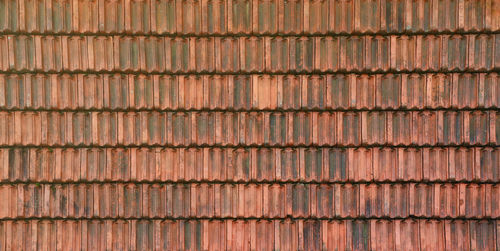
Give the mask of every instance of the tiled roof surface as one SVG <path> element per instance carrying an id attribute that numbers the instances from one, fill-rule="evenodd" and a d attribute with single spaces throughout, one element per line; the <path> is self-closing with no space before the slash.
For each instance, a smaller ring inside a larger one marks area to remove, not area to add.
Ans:
<path id="1" fill-rule="evenodd" d="M 500 0 L 0 0 L 0 250 L 419 250 L 481 250 L 500 251 Z"/>

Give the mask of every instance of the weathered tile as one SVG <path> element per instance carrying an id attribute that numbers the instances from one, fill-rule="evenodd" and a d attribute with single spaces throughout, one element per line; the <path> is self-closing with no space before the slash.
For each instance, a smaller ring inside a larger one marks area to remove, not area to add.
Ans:
<path id="1" fill-rule="evenodd" d="M 392 250 L 498 250 L 499 185 L 500 173 L 498 142 L 500 137 L 498 65 L 500 61 L 498 3 L 490 0 L 395 1 L 349 0 L 234 0 L 90 0 L 10 0 L 0 2 L 0 194 L 5 201 L 0 210 L 0 250 Z"/>

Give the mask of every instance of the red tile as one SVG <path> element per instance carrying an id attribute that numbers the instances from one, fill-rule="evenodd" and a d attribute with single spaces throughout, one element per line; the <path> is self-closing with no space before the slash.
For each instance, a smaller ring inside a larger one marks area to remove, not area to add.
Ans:
<path id="1" fill-rule="evenodd" d="M 11 0 L 0 4 L 0 131 L 0 194 L 6 203 L 0 210 L 0 250 L 274 250 L 498 250 L 499 182 L 498 148 L 500 123 L 497 73 L 500 60 L 497 32 L 500 28 L 496 1 L 424 1 L 242 0 L 234 1 L 112 0 L 86 1 L 48 0 L 39 1 Z"/>

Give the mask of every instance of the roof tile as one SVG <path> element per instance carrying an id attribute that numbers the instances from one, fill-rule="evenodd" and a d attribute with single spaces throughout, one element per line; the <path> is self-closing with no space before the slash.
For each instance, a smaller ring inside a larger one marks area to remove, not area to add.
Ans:
<path id="1" fill-rule="evenodd" d="M 38 1 L 14 0 L 0 2 L 0 194 L 5 202 L 0 211 L 0 250 L 345 250 L 494 250 L 499 248 L 500 186 L 500 132 L 498 67 L 500 62 L 498 1 L 293 0 L 207 0 L 104 0 L 94 1 L 42 0 Z"/>

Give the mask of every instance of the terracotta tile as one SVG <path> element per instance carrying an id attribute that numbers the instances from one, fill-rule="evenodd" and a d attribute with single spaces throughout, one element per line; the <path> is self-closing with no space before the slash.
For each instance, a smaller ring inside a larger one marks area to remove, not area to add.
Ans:
<path id="1" fill-rule="evenodd" d="M 301 1 L 297 3 L 282 3 L 278 1 L 270 1 L 267 5 L 263 3 L 238 2 L 229 4 L 225 2 L 209 2 L 206 7 L 200 4 L 190 3 L 178 3 L 174 1 L 146 2 L 117 2 L 105 1 L 99 4 L 92 4 L 49 1 L 43 6 L 24 1 L 16 1 L 6 5 L 5 11 L 10 10 L 3 20 L 1 28 L 7 31 L 70 32 L 76 30 L 84 32 L 124 32 L 143 33 L 151 31 L 155 33 L 173 33 L 177 32 L 198 34 L 204 32 L 214 33 L 226 32 L 226 22 L 229 22 L 229 32 L 260 33 L 277 32 L 270 27 L 280 27 L 279 31 L 289 33 L 308 32 L 378 32 L 382 31 L 403 32 L 456 31 L 460 29 L 471 31 L 498 29 L 494 11 L 495 5 L 487 1 L 481 1 L 477 3 L 467 2 L 461 5 L 454 2 L 438 3 L 433 11 L 430 3 L 405 3 L 397 4 L 390 2 L 386 5 L 369 1 L 358 1 L 346 4 L 327 1 L 317 3 L 313 1 Z M 80 15 L 79 10 L 95 11 L 94 15 Z M 329 13 L 348 13 L 335 18 L 328 18 Z M 30 16 L 43 16 L 44 22 L 35 20 Z M 150 21 L 144 18 L 151 14 L 154 18 Z M 263 11 L 264 6 L 275 11 Z M 181 18 L 177 19 L 175 14 L 177 10 Z M 232 10 L 228 13 L 224 11 L 227 7 Z M 265 26 L 266 20 L 274 20 Z M 72 7 L 78 7 L 76 11 L 72 11 Z M 47 8 L 54 11 L 46 13 Z M 375 11 L 364 11 L 364 9 L 372 9 Z M 204 12 L 205 8 L 212 11 Z M 458 19 L 458 13 L 463 15 Z M 204 20 L 209 23 L 202 24 Z M 437 15 L 438 11 L 443 15 Z M 218 20 L 223 18 L 224 22 Z"/>
<path id="2" fill-rule="evenodd" d="M 339 142 L 345 145 L 358 145 L 361 141 L 360 137 L 361 135 L 361 127 L 360 129 L 361 115 L 358 113 L 346 112 L 346 113 L 342 112 L 338 113 L 338 117 L 337 122 L 339 125 L 338 129 L 339 137 L 340 138 Z"/>
<path id="3" fill-rule="evenodd" d="M 462 221 L 445 221 L 445 231 L 446 247 L 447 249 L 466 250 L 470 250 L 470 246 L 469 223 Z"/>
<path id="4" fill-rule="evenodd" d="M 484 221 L 469 222 L 469 226 L 471 243 L 471 250 L 477 249 L 490 250 L 495 250 L 494 243 L 494 238 L 492 233 L 494 226 L 492 223 Z"/>
<path id="5" fill-rule="evenodd" d="M 493 164 L 499 162 L 494 159 L 498 158 L 498 151 L 497 149 L 485 148 L 486 149 L 476 150 L 475 155 L 476 165 L 474 166 L 475 168 L 475 173 L 481 173 L 481 177 L 478 179 L 483 180 L 487 180 L 497 176 L 498 174 L 498 170 L 497 172 L 499 165 L 497 164 Z M 477 164 L 479 160 L 479 167 Z"/>
<path id="6" fill-rule="evenodd" d="M 330 71 L 337 69 L 351 72 L 370 71 L 384 71 L 391 70 L 401 72 L 418 70 L 435 71 L 493 70 L 493 59 L 486 57 L 494 51 L 489 45 L 495 43 L 492 35 L 484 35 L 476 37 L 485 41 L 475 43 L 476 36 L 453 35 L 403 36 L 357 36 L 353 37 L 343 36 L 330 40 L 325 40 L 320 37 L 289 37 L 273 38 L 267 37 L 213 38 L 185 38 L 130 36 L 86 36 L 82 37 L 72 36 L 45 36 L 39 35 L 27 36 L 7 35 L 5 45 L 10 51 L 6 60 L 6 69 L 17 71 L 26 70 L 46 72 L 55 72 L 63 70 L 75 71 L 170 72 L 178 73 L 197 72 L 254 72 L 264 71 L 281 72 L 285 71 L 300 72 L 311 72 L 319 70 Z M 339 59 L 325 57 L 335 52 L 338 47 L 340 54 Z M 76 59 L 69 61 L 69 55 Z"/>
<path id="7" fill-rule="evenodd" d="M 489 235 L 494 234 L 495 223 L 491 222 L 463 221 L 397 221 L 393 223 L 389 221 L 302 221 L 274 221 L 266 222 L 252 220 L 231 222 L 198 220 L 164 221 L 131 221 L 127 222 L 119 221 L 115 222 L 107 221 L 58 221 L 54 222 L 40 221 L 27 224 L 19 221 L 6 221 L 2 222 L 2 228 L 8 230 L 6 236 L 8 241 L 5 246 L 19 248 L 26 247 L 30 250 L 39 247 L 54 247 L 60 243 L 54 236 L 47 235 L 45 231 L 59 235 L 59 231 L 64 230 L 60 234 L 77 241 L 68 243 L 71 247 L 94 248 L 103 249 L 110 246 L 117 248 L 124 246 L 150 249 L 157 246 L 161 249 L 169 249 L 176 247 L 198 250 L 208 246 L 212 249 L 235 246 L 245 250 L 254 247 L 264 247 L 267 251 L 271 246 L 285 248 L 289 246 L 298 248 L 303 247 L 318 251 L 320 243 L 323 247 L 339 248 L 350 247 L 356 249 L 383 247 L 399 249 L 404 248 L 426 248 L 436 244 L 443 249 L 457 248 L 461 250 L 467 250 L 478 247 L 488 248 L 492 243 L 491 239 L 472 239 L 479 234 Z M 258 229 L 280 233 L 280 238 L 270 242 L 258 242 L 253 239 L 262 236 Z M 29 238 L 22 242 L 16 242 L 16 233 L 20 233 L 19 237 L 36 234 L 36 238 Z M 210 235 L 216 237 L 206 243 Z M 74 231 L 83 231 L 85 235 L 78 234 Z M 346 236 L 345 230 L 353 232 Z M 242 240 L 234 239 L 242 236 Z"/>
<path id="8" fill-rule="evenodd" d="M 426 81 L 423 75 L 410 74 L 380 75 L 370 78 L 365 75 L 357 77 L 361 82 L 351 84 L 363 86 L 368 85 L 368 90 L 358 90 L 354 97 L 348 85 L 351 75 L 330 75 L 325 78 L 316 75 L 306 78 L 287 76 L 271 76 L 253 75 L 248 78 L 249 85 L 243 85 L 241 89 L 231 90 L 235 94 L 231 100 L 227 95 L 232 85 L 237 85 L 238 79 L 231 76 L 217 76 L 213 78 L 205 75 L 199 77 L 191 76 L 175 76 L 167 78 L 159 75 L 113 75 L 105 74 L 101 77 L 92 74 L 82 75 L 40 75 L 23 74 L 21 75 L 2 75 L 0 79 L 2 108 L 11 109 L 89 109 L 102 108 L 116 110 L 130 109 L 134 110 L 175 109 L 179 108 L 191 110 L 210 109 L 274 109 L 278 108 L 291 109 L 325 109 L 329 108 L 343 110 L 354 107 L 361 109 L 372 109 L 376 108 L 387 109 L 403 108 L 412 109 L 422 108 L 425 102 L 432 108 L 446 108 L 469 109 L 481 107 L 493 108 L 497 106 L 494 96 L 497 88 L 495 75 L 473 74 L 451 74 L 442 76 L 451 79 L 449 85 L 441 86 L 432 84 L 432 80 Z M 298 84 L 296 88 L 282 88 L 294 83 Z M 252 96 L 241 100 L 241 93 Z M 186 86 L 179 91 L 178 82 Z M 375 90 L 371 89 L 371 80 L 375 85 Z M 167 95 L 166 91 L 173 92 Z M 204 89 L 208 88 L 206 95 Z"/>
<path id="9" fill-rule="evenodd" d="M 282 217 L 286 216 L 278 209 L 288 207 L 286 215 L 294 217 L 333 217 L 333 204 L 340 209 L 339 217 L 407 217 L 409 209 L 410 215 L 428 218 L 435 217 L 459 217 L 457 200 L 459 186 L 453 185 L 393 185 L 389 184 L 375 185 L 342 185 L 333 187 L 302 184 L 281 186 L 275 191 L 273 187 L 262 190 L 266 186 L 259 184 L 225 186 L 220 190 L 213 184 L 167 186 L 122 184 L 114 185 L 82 185 L 76 186 L 43 184 L 14 187 L 4 186 L 2 192 L 13 195 L 21 191 L 24 195 L 10 203 L 6 210 L 13 217 L 48 217 L 52 218 L 61 217 L 105 218 L 110 217 L 143 217 L 147 218 L 164 217 L 240 217 L 244 218 L 265 217 Z M 488 185 L 470 185 L 460 184 L 464 191 L 465 218 L 488 218 L 487 212 L 497 213 L 498 207 L 496 198 L 486 203 L 486 196 L 492 197 L 486 191 L 494 192 L 498 188 Z M 168 209 L 158 200 L 169 197 L 168 192 L 172 188 L 173 213 L 169 213 Z M 219 213 L 212 209 L 220 207 L 213 200 L 219 196 L 219 190 L 224 201 L 220 206 L 224 209 Z M 338 191 L 341 200 L 332 201 Z M 286 201 L 278 199 L 282 196 L 290 197 Z M 24 201 L 24 208 L 15 207 Z M 78 202 L 83 208 L 72 205 Z M 264 202 L 269 208 L 261 207 Z M 414 206 L 408 209 L 407 203 Z M 474 199 L 480 196 L 480 200 Z"/>
<path id="10" fill-rule="evenodd" d="M 1 160 L 6 164 L 2 172 L 4 181 L 21 181 L 52 182 L 85 180 L 90 181 L 183 181 L 262 181 L 297 181 L 314 182 L 327 181 L 336 182 L 345 181 L 348 176 L 351 181 L 375 180 L 380 181 L 424 181 L 438 182 L 451 180 L 493 182 L 498 180 L 498 165 L 491 163 L 496 163 L 497 152 L 491 148 L 457 148 L 453 147 L 441 148 L 374 148 L 342 149 L 291 148 L 235 148 L 223 149 L 202 148 L 174 149 L 152 148 L 115 148 L 101 149 L 97 148 L 63 149 L 32 148 L 20 150 L 4 149 Z"/>
<path id="11" fill-rule="evenodd" d="M 433 220 L 428 221 L 419 221 L 420 235 L 421 240 L 420 247 L 421 250 L 434 250 L 436 249 L 443 250 L 445 245 L 444 240 L 444 227 L 443 222 Z"/>
<path id="12" fill-rule="evenodd" d="M 393 222 L 377 221 L 370 221 L 370 232 L 371 236 L 370 241 L 371 239 L 370 247 L 373 249 L 381 249 L 394 250 L 395 240 L 394 232 L 395 225 Z"/>
<path id="13" fill-rule="evenodd" d="M 436 137 L 438 133 L 436 113 L 426 111 L 422 112 L 421 111 L 417 112 L 412 112 L 412 131 L 419 132 L 412 135 L 412 143 L 420 145 L 432 145 L 436 144 L 437 139 Z"/>
<path id="14" fill-rule="evenodd" d="M 37 1 L 11 0 L 0 3 L 0 139 L 0 194 L 5 202 L 0 211 L 0 250 L 278 250 L 498 250 L 499 185 L 498 144 L 500 140 L 498 67 L 500 61 L 498 5 L 496 1 L 426 1 L 240 0 L 236 1 L 112 0 L 84 1 L 50 0 Z"/>

